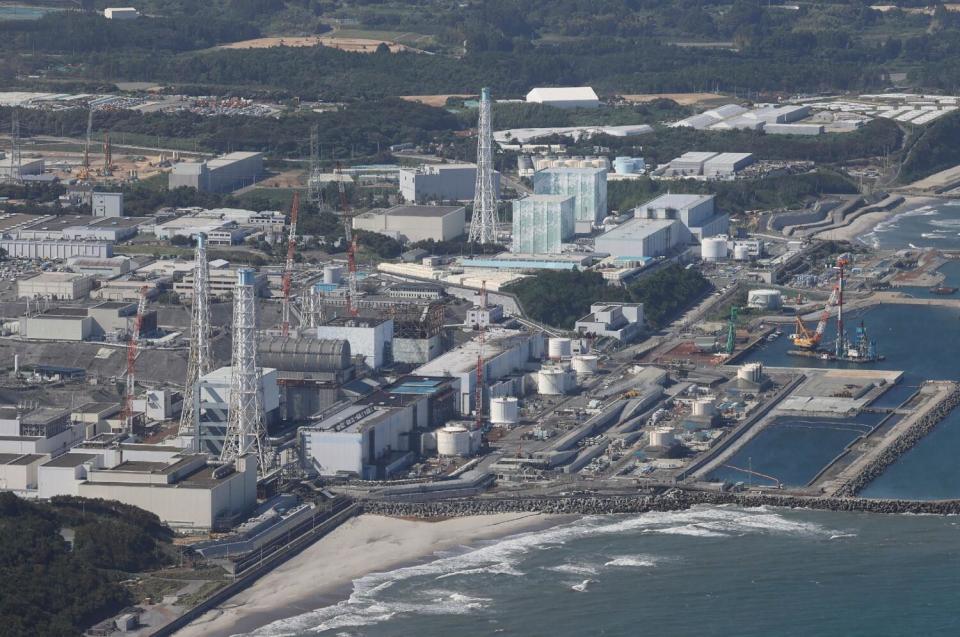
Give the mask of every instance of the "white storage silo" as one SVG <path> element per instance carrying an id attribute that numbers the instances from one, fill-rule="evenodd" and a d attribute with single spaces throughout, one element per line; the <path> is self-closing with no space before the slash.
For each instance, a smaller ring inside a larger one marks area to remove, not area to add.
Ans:
<path id="1" fill-rule="evenodd" d="M 725 237 L 708 237 L 703 239 L 701 246 L 701 256 L 704 261 L 717 261 L 727 258 L 727 241 Z"/>
<path id="2" fill-rule="evenodd" d="M 756 289 L 748 292 L 748 306 L 754 308 L 766 310 L 780 308 L 782 304 L 782 295 L 779 290 L 767 289 Z"/>
<path id="3" fill-rule="evenodd" d="M 491 424 L 504 424 L 511 425 L 519 422 L 519 406 L 518 399 L 514 397 L 498 397 L 491 399 L 490 420 Z"/>
<path id="4" fill-rule="evenodd" d="M 342 281 L 343 267 L 339 265 L 326 265 L 323 270 L 323 283 L 337 285 Z"/>
<path id="5" fill-rule="evenodd" d="M 573 357 L 571 361 L 573 371 L 578 374 L 587 375 L 596 373 L 598 369 L 599 357 L 592 355 L 579 355 Z"/>
<path id="6" fill-rule="evenodd" d="M 455 456 L 465 457 L 471 455 L 471 434 L 467 429 L 461 426 L 453 425 L 436 431 L 438 455 L 450 457 Z"/>
<path id="7" fill-rule="evenodd" d="M 671 447 L 675 441 L 674 431 L 668 427 L 659 427 L 649 431 L 649 446 L 666 448 Z"/>
<path id="8" fill-rule="evenodd" d="M 707 398 L 702 398 L 694 401 L 692 405 L 692 416 L 709 417 L 714 416 L 715 410 L 715 405 L 713 399 Z"/>
<path id="9" fill-rule="evenodd" d="M 742 244 L 736 244 L 734 247 L 733 256 L 734 260 L 741 261 L 745 261 L 750 259 L 750 255 L 749 246 Z"/>
<path id="10" fill-rule="evenodd" d="M 562 395 L 566 393 L 567 385 L 567 370 L 560 367 L 545 367 L 538 372 L 538 393 L 542 395 Z"/>
<path id="11" fill-rule="evenodd" d="M 558 338 L 554 337 L 549 339 L 548 344 L 548 357 L 552 360 L 556 361 L 570 358 L 572 354 L 572 341 L 568 338 Z"/>
<path id="12" fill-rule="evenodd" d="M 740 379 L 754 383 L 760 383 L 762 376 L 762 363 L 752 362 L 754 363 L 748 363 L 743 365 L 738 369 L 737 376 Z"/>

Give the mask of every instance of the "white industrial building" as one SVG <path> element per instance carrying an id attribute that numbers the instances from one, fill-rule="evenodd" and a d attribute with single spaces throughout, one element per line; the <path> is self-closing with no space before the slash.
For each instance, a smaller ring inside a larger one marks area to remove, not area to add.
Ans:
<path id="1" fill-rule="evenodd" d="M 727 234 L 729 229 L 729 215 L 715 211 L 715 195 L 675 194 L 667 194 L 656 198 L 640 206 L 634 210 L 634 216 L 639 219 L 675 219 L 680 221 L 699 242 L 704 238 L 721 234 Z"/>
<path id="2" fill-rule="evenodd" d="M 51 240 L 15 239 L 0 239 L 0 247 L 8 257 L 13 258 L 55 260 L 59 260 L 76 257 L 108 258 L 113 256 L 113 245 L 107 242 L 99 241 L 73 241 Z"/>
<path id="3" fill-rule="evenodd" d="M 127 274 L 130 270 L 131 258 L 124 256 L 117 256 L 108 258 L 78 257 L 72 257 L 67 259 L 66 266 L 76 273 L 98 277 L 109 278 L 120 276 Z"/>
<path id="4" fill-rule="evenodd" d="M 399 205 L 385 210 L 375 210 L 353 217 L 353 228 L 383 234 L 405 242 L 414 242 L 431 239 L 438 241 L 447 241 L 455 239 L 463 235 L 466 227 L 465 207 L 460 206 L 403 205 Z"/>
<path id="5" fill-rule="evenodd" d="M 91 307 L 56 307 L 37 314 L 19 317 L 19 334 L 21 338 L 36 340 L 62 340 L 81 341 L 90 338 L 110 338 L 115 341 L 127 338 L 132 331 L 138 303 L 123 301 L 105 301 Z M 157 330 L 157 311 L 147 310 L 142 317 L 141 334 L 151 334 Z"/>
<path id="6" fill-rule="evenodd" d="M 320 326 L 302 331 L 318 339 L 349 340 L 352 354 L 363 356 L 365 364 L 372 369 L 378 369 L 391 362 L 391 349 L 394 333 L 393 319 L 356 318 L 352 317 L 337 317 Z"/>
<path id="7" fill-rule="evenodd" d="M 194 406 L 195 426 L 200 435 L 195 448 L 214 457 L 219 457 L 226 437 L 232 378 L 232 367 L 226 366 L 217 369 L 201 377 L 198 383 L 199 391 L 194 394 L 194 399 L 198 401 Z M 277 370 L 272 368 L 261 368 L 261 406 L 265 422 L 269 423 L 279 417 L 280 396 Z"/>
<path id="8" fill-rule="evenodd" d="M 208 288 L 210 296 L 219 299 L 231 298 L 236 288 L 237 274 L 238 268 L 243 266 L 231 267 L 226 261 L 211 261 L 208 282 Z M 181 279 L 173 283 L 173 291 L 184 299 L 193 299 L 193 268 L 192 263 Z M 263 296 L 268 288 L 268 282 L 267 275 L 262 272 L 255 272 L 253 285 L 256 296 Z"/>
<path id="9" fill-rule="evenodd" d="M 45 170 L 45 160 L 41 158 L 36 159 L 21 159 L 20 172 L 20 176 L 29 176 L 42 175 Z M 12 156 L 8 156 L 6 161 L 0 164 L 0 178 L 9 178 L 13 172 L 11 164 L 12 160 Z"/>
<path id="10" fill-rule="evenodd" d="M 577 232 L 589 232 L 593 226 L 601 223 L 607 214 L 607 170 L 603 168 L 552 168 L 536 172 L 533 177 L 535 194 L 567 195 L 575 197 L 575 224 Z"/>
<path id="11" fill-rule="evenodd" d="M 123 192 L 92 192 L 92 213 L 94 217 L 123 217 Z"/>
<path id="12" fill-rule="evenodd" d="M 129 20 L 138 18 L 140 14 L 137 9 L 130 7 L 120 7 L 108 8 L 110 7 L 104 9 L 104 16 L 106 19 L 117 20 Z"/>
<path id="13" fill-rule="evenodd" d="M 686 153 L 671 161 L 663 172 L 664 176 L 714 179 L 729 178 L 754 162 L 753 155 L 749 153 L 724 153 L 691 151 Z"/>
<path id="14" fill-rule="evenodd" d="M 512 251 L 530 254 L 559 254 L 562 250 L 562 244 L 571 240 L 575 232 L 575 197 L 567 195 L 536 194 L 513 201 L 513 240 Z"/>
<path id="15" fill-rule="evenodd" d="M 237 225 L 233 222 L 226 222 L 219 218 L 192 216 L 182 216 L 156 225 L 154 232 L 157 238 L 163 240 L 169 240 L 176 236 L 194 239 L 200 234 L 208 234 L 221 229 Z"/>
<path id="16" fill-rule="evenodd" d="M 614 227 L 596 238 L 595 243 L 595 250 L 616 257 L 656 257 L 666 255 L 678 247 L 689 245 L 691 234 L 679 220 L 671 219 L 632 219 Z"/>
<path id="17" fill-rule="evenodd" d="M 89 223 L 63 228 L 61 235 L 63 240 L 86 241 L 102 241 L 116 243 L 134 237 L 139 231 L 141 225 L 148 223 L 149 219 L 145 217 L 103 217 Z"/>
<path id="18" fill-rule="evenodd" d="M 168 187 L 172 190 L 179 187 L 188 187 L 207 192 L 229 192 L 255 183 L 263 173 L 263 154 L 256 152 L 233 152 L 214 159 L 198 162 L 182 162 L 174 165 L 169 175 Z"/>
<path id="19" fill-rule="evenodd" d="M 22 455 L 26 454 L 55 455 L 62 453 L 84 438 L 85 426 L 71 423 L 69 411 L 46 407 L 24 412 L 14 407 L 0 407 L 0 454 Z"/>
<path id="20" fill-rule="evenodd" d="M 476 182 L 476 164 L 459 163 L 457 164 L 429 164 L 411 169 L 399 169 L 399 182 L 400 194 L 406 202 L 415 203 L 427 201 L 473 201 Z M 495 192 L 499 193 L 500 172 L 494 171 L 493 175 Z"/>
<path id="21" fill-rule="evenodd" d="M 17 280 L 17 298 L 68 300 L 75 300 L 86 297 L 94 285 L 95 278 L 76 273 L 62 272 L 42 272 L 33 277 Z"/>
<path id="22" fill-rule="evenodd" d="M 541 87 L 532 89 L 526 96 L 526 102 L 546 105 L 558 108 L 595 108 L 599 106 L 599 99 L 595 91 L 590 87 L 563 87 L 545 88 Z"/>
<path id="23" fill-rule="evenodd" d="M 593 303 L 590 309 L 590 314 L 576 321 L 575 328 L 578 334 L 599 337 L 613 338 L 622 342 L 630 342 L 642 333 L 644 320 L 644 309 L 642 303 L 623 304 L 619 303 Z"/>

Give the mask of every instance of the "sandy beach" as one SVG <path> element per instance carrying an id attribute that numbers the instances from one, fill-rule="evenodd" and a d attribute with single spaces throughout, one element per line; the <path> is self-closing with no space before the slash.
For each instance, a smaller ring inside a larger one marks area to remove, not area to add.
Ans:
<path id="1" fill-rule="evenodd" d="M 265 576 L 248 588 L 177 633 L 178 637 L 223 637 L 251 631 L 270 622 L 336 603 L 349 596 L 355 579 L 372 572 L 392 570 L 400 566 L 429 558 L 435 553 L 482 540 L 492 539 L 548 526 L 564 521 L 565 517 L 534 514 L 500 514 L 450 519 L 436 522 L 417 521 L 369 515 L 354 518 Z"/>
<path id="2" fill-rule="evenodd" d="M 824 231 L 815 235 L 816 239 L 842 241 L 854 241 L 866 234 L 870 233 L 877 225 L 903 212 L 939 201 L 937 198 L 917 196 L 906 196 L 903 203 L 890 211 L 881 211 L 864 214 L 857 218 L 849 225 Z"/>

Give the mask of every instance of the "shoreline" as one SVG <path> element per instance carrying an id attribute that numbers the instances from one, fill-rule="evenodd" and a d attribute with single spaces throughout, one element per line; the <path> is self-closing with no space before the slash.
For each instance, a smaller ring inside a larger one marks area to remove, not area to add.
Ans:
<path id="1" fill-rule="evenodd" d="M 823 231 L 815 234 L 814 238 L 825 240 L 844 241 L 865 244 L 861 237 L 872 232 L 880 224 L 908 211 L 935 203 L 941 199 L 927 196 L 905 195 L 903 203 L 891 210 L 866 213 L 857 218 L 847 225 Z"/>
<path id="2" fill-rule="evenodd" d="M 250 632 L 277 621 L 336 604 L 351 597 L 354 581 L 368 574 L 393 570 L 430 561 L 439 552 L 520 533 L 543 529 L 581 517 L 573 515 L 555 515 L 532 512 L 505 512 L 427 521 L 421 519 L 365 514 L 351 519 L 306 549 L 294 559 L 281 565 L 244 590 L 175 633 L 176 637 L 227 637 Z"/>

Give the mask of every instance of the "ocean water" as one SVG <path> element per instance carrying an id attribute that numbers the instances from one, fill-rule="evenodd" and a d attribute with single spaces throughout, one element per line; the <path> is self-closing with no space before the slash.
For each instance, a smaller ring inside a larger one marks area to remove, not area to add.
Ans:
<path id="1" fill-rule="evenodd" d="M 939 202 L 905 211 L 877 225 L 873 230 L 862 237 L 861 241 L 876 248 L 891 249 L 914 248 L 934 248 L 951 250 L 960 248 L 960 201 L 952 200 Z"/>
<path id="2" fill-rule="evenodd" d="M 424 563 L 384 573 L 371 574 L 356 581 L 350 598 L 336 605 L 275 622 L 250 633 L 258 637 L 355 636 L 509 636 L 580 637 L 585 635 L 730 636 L 933 636 L 960 635 L 960 520 L 954 517 L 897 516 L 724 507 L 698 507 L 688 511 L 627 516 L 592 516 L 549 529 L 517 535 L 437 557 Z"/>

